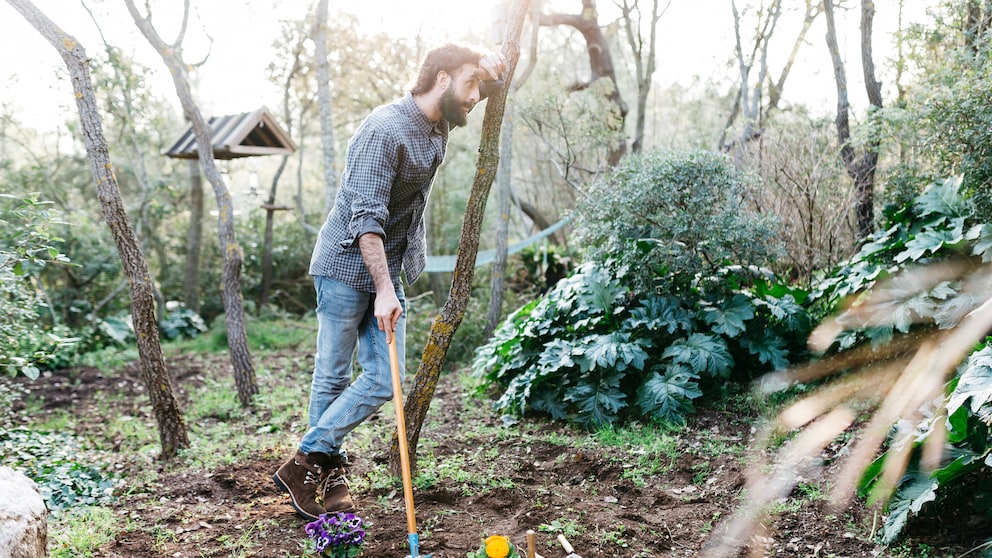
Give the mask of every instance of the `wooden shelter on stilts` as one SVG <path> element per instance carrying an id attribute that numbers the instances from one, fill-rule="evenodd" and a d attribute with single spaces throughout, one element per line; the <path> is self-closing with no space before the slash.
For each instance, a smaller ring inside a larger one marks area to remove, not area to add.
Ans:
<path id="1" fill-rule="evenodd" d="M 290 155 L 296 151 L 296 145 L 264 105 L 256 111 L 210 118 L 212 155 L 215 160 L 222 160 L 269 155 Z M 186 295 L 185 306 L 199 313 L 199 249 L 202 232 L 203 196 L 201 176 L 197 160 L 199 156 L 194 131 L 191 124 L 165 152 L 168 157 L 190 160 L 191 194 L 191 212 L 190 229 L 187 239 L 187 254 L 185 287 Z M 263 258 L 263 279 L 261 303 L 265 303 L 271 279 L 271 272 L 265 265 L 271 267 L 268 242 L 270 238 L 274 212 L 293 208 L 274 204 L 274 185 L 271 197 L 260 206 L 266 210 L 266 253 Z"/>

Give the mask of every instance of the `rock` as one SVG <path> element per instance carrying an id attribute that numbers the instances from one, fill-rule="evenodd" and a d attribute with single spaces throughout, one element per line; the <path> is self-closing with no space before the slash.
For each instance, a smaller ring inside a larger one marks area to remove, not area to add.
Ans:
<path id="1" fill-rule="evenodd" d="M 8 467 L 0 467 L 0 558 L 37 558 L 47 556 L 47 509 L 35 483 L 23 474 Z"/>

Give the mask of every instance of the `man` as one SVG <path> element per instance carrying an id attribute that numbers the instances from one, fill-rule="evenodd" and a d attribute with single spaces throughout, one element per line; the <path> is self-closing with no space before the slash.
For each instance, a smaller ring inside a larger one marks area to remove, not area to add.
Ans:
<path id="1" fill-rule="evenodd" d="M 424 212 L 434 175 L 444 157 L 450 126 L 464 126 L 469 112 L 481 98 L 480 83 L 498 79 L 505 68 L 504 56 L 449 43 L 427 53 L 413 89 L 403 98 L 377 108 L 364 120 L 349 142 L 346 164 L 334 205 L 318 236 L 310 267 L 317 295 L 318 336 L 309 407 L 309 428 L 295 453 L 272 477 L 279 488 L 287 492 L 297 513 L 311 521 L 324 512 L 349 511 L 355 508 L 346 483 L 342 447 L 344 437 L 393 397 L 387 343 L 395 340 L 402 367 L 405 344 L 405 300 L 399 273 L 404 268 L 408 282 L 413 283 L 426 266 Z M 351 363 L 356 347 L 361 373 L 352 383 Z"/>

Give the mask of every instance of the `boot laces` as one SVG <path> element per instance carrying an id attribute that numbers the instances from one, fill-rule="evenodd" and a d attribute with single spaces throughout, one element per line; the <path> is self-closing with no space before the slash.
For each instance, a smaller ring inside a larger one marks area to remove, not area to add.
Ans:
<path id="1" fill-rule="evenodd" d="M 331 470 L 328 473 L 318 484 L 317 491 L 322 501 L 331 489 L 341 486 L 348 487 L 348 482 L 344 469 L 339 467 Z"/>
<path id="2" fill-rule="evenodd" d="M 321 468 L 319 464 L 313 464 L 312 468 L 304 466 L 306 469 L 306 474 L 304 480 L 304 484 L 314 484 L 318 485 L 319 490 L 319 484 L 323 482 L 321 478 L 322 474 Z"/>

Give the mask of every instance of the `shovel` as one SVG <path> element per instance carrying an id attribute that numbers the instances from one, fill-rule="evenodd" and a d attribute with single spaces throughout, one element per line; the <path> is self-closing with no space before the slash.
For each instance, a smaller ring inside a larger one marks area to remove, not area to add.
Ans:
<path id="1" fill-rule="evenodd" d="M 557 539 L 567 554 L 566 558 L 581 558 L 583 557 L 573 551 L 575 550 L 566 538 L 565 538 L 564 534 L 558 534 Z"/>
<path id="2" fill-rule="evenodd" d="M 388 344 L 393 388 L 393 399 L 396 415 L 400 460 L 404 494 L 410 553 L 406 558 L 420 558 L 419 551 L 419 538 L 417 532 L 414 504 L 412 482 L 402 395 L 402 383 L 399 370 L 399 363 L 394 334 Z M 428 554 L 423 558 L 431 558 L 434 554 Z"/>

